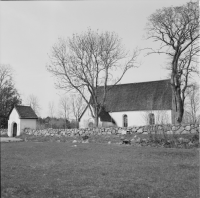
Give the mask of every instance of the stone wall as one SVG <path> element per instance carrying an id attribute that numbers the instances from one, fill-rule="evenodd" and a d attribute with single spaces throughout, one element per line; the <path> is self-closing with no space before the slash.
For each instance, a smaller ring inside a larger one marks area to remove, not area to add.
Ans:
<path id="1" fill-rule="evenodd" d="M 78 129 L 48 129 L 40 130 L 24 129 L 23 133 L 30 135 L 41 136 L 80 136 L 89 135 L 87 136 L 94 135 L 107 135 L 112 134 L 116 135 L 121 134 L 165 134 L 169 135 L 178 134 L 176 135 L 185 134 L 199 134 L 199 125 L 194 125 L 190 124 L 192 125 L 164 125 L 144 126 L 125 128 L 119 128 L 115 127 L 111 128 L 98 128 Z M 0 129 L 0 134 L 4 134 L 8 131 L 4 129 Z"/>
<path id="2" fill-rule="evenodd" d="M 142 126 L 138 127 L 122 128 L 98 128 L 78 129 L 52 129 L 36 130 L 26 129 L 25 128 L 24 133 L 29 135 L 44 136 L 80 136 L 89 135 L 87 136 L 94 135 L 105 135 L 114 134 L 114 135 L 123 134 L 165 134 L 169 135 L 174 134 L 180 135 L 181 134 L 199 134 L 199 125 L 156 125 L 154 126 Z"/>
<path id="3" fill-rule="evenodd" d="M 0 129 L 0 135 L 6 135 L 8 131 L 7 129 Z"/>

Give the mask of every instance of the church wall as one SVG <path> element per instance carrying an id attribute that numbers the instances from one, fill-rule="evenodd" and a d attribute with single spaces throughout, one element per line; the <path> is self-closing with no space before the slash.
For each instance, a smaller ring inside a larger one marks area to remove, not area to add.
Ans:
<path id="1" fill-rule="evenodd" d="M 133 111 L 115 112 L 111 112 L 109 113 L 110 115 L 116 123 L 116 126 L 121 127 L 123 127 L 123 115 L 127 115 L 128 121 L 128 127 L 135 126 L 149 125 L 149 114 L 152 113 L 154 114 L 155 118 L 155 124 L 172 124 L 172 110 L 160 110 L 158 111 Z M 87 108 L 81 119 L 79 124 L 79 128 L 87 128 L 89 127 L 89 123 L 93 123 L 94 125 L 94 120 L 91 115 L 90 109 L 88 108 Z M 99 118 L 99 127 L 108 127 L 113 126 L 113 124 L 108 122 L 101 122 Z"/>
<path id="2" fill-rule="evenodd" d="M 114 112 L 110 113 L 111 117 L 113 118 L 116 123 L 118 127 L 123 127 L 123 115 L 127 115 L 128 121 L 128 127 L 133 126 L 139 126 L 149 124 L 149 114 L 152 113 L 155 115 L 155 124 L 170 124 L 172 123 L 172 119 L 171 118 L 172 112 L 171 110 L 167 110 L 163 111 L 159 110 L 161 111 L 130 111 L 118 112 Z"/>

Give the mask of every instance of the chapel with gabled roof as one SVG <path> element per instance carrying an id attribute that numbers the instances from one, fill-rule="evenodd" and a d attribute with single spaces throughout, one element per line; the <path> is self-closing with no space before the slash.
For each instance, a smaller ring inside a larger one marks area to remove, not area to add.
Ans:
<path id="1" fill-rule="evenodd" d="M 170 83 L 170 79 L 163 80 L 137 83 L 121 84 L 107 87 L 107 92 L 103 110 L 102 111 L 99 116 L 99 126 L 107 127 L 110 126 L 127 127 L 144 125 L 153 124 L 175 124 L 175 110 L 174 99 Z M 88 105 L 80 117 L 80 122 L 79 124 L 80 128 L 86 128 L 93 125 L 94 121 L 89 110 Z M 100 104 L 101 103 L 103 94 L 103 87 L 98 87 L 97 93 L 99 93 L 97 97 Z"/>
<path id="2" fill-rule="evenodd" d="M 9 114 L 8 127 L 8 136 L 11 137 L 11 136 L 13 137 L 18 136 L 22 133 L 25 128 L 36 129 L 37 121 L 38 118 L 36 114 L 33 109 L 29 106 L 15 105 L 11 110 Z"/>

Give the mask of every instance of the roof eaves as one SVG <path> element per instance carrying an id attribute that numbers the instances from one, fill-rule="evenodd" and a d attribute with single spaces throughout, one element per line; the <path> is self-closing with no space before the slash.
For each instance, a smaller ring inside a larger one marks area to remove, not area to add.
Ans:
<path id="1" fill-rule="evenodd" d="M 21 117 L 20 119 L 38 119 L 38 117 L 24 117 L 26 118 Z"/>

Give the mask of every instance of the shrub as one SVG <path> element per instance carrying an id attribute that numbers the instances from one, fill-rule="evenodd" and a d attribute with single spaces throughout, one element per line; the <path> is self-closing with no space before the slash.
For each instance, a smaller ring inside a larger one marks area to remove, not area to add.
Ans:
<path id="1" fill-rule="evenodd" d="M 199 135 L 198 134 L 194 134 L 191 138 L 191 140 L 190 138 L 191 142 L 199 142 Z"/>

